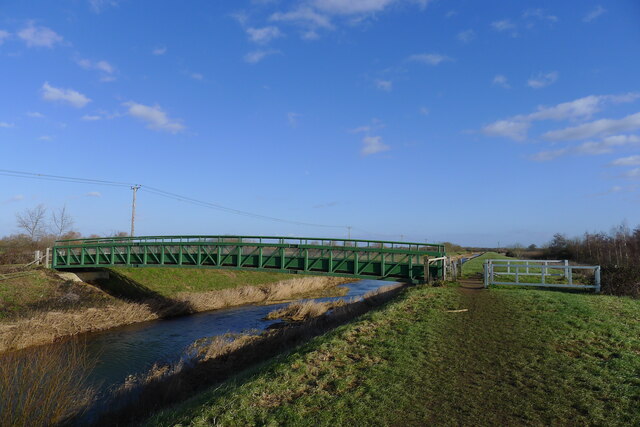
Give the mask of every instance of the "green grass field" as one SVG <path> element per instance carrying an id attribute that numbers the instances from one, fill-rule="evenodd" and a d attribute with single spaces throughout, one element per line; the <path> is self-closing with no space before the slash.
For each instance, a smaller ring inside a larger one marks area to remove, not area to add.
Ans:
<path id="1" fill-rule="evenodd" d="M 488 291 L 468 291 L 453 287 L 411 287 L 398 299 L 287 354 L 277 357 L 152 418 L 148 425 L 527 425 L 640 425 L 640 300 L 583 293 L 567 293 L 528 289 L 492 289 Z M 450 312 L 458 309 L 469 309 L 465 312 Z"/>
<path id="2" fill-rule="evenodd" d="M 483 273 L 483 265 L 486 259 L 510 259 L 512 258 L 493 252 L 486 252 L 480 256 L 472 259 L 464 263 L 462 268 L 462 272 L 463 276 L 471 276 Z"/>
<path id="3" fill-rule="evenodd" d="M 165 297 L 171 297 L 180 292 L 200 292 L 218 290 L 246 285 L 255 286 L 273 283 L 294 278 L 292 274 L 254 271 L 244 271 L 186 268 L 114 268 L 112 270 Z"/>

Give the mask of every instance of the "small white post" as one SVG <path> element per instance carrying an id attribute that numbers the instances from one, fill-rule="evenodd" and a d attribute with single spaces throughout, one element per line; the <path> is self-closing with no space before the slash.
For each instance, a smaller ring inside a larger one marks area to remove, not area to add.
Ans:
<path id="1" fill-rule="evenodd" d="M 601 289 L 601 275 L 600 266 L 597 266 L 594 273 L 595 291 L 596 293 L 600 293 Z"/>
<path id="2" fill-rule="evenodd" d="M 38 265 L 40 264 L 41 252 L 40 250 L 36 250 L 34 256 L 34 262 L 37 266 Z"/>
<path id="3" fill-rule="evenodd" d="M 510 274 L 511 272 L 511 261 L 509 261 L 511 260 L 507 261 L 507 273 Z"/>
<path id="4" fill-rule="evenodd" d="M 50 248 L 46 248 L 45 263 L 45 268 L 50 268 L 51 264 L 50 263 Z"/>
<path id="5" fill-rule="evenodd" d="M 569 262 L 568 260 L 564 260 L 565 270 L 564 274 L 565 273 L 564 277 L 566 278 L 570 277 L 569 276 L 568 270 L 569 271 L 568 265 L 569 267 Z"/>
<path id="6" fill-rule="evenodd" d="M 484 287 L 485 289 L 488 288 L 489 280 L 489 270 L 490 266 L 489 262 L 485 262 L 483 265 L 484 269 Z"/>
<path id="7" fill-rule="evenodd" d="M 515 277 L 516 284 L 519 284 L 519 275 L 520 265 L 516 265 L 515 268 L 516 268 Z"/>

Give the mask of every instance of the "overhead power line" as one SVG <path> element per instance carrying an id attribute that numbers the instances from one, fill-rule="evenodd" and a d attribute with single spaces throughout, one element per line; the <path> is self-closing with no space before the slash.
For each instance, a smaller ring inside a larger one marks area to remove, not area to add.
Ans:
<path id="1" fill-rule="evenodd" d="M 214 203 L 209 202 L 170 192 L 154 187 L 123 182 L 62 176 L 36 173 L 8 170 L 0 169 L 0 175 L 24 178 L 73 183 L 125 187 L 139 186 L 140 190 L 146 192 L 159 196 L 179 201 L 238 215 L 277 222 L 303 226 L 307 226 L 329 228 L 337 228 L 342 229 L 348 227 L 343 225 L 336 225 L 320 224 L 291 220 L 259 214 L 241 210 Z"/>

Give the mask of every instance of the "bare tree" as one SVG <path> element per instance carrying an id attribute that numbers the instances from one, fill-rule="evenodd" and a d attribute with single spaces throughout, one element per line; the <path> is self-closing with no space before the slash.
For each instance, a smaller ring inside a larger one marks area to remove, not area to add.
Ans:
<path id="1" fill-rule="evenodd" d="M 46 210 L 44 204 L 40 204 L 32 209 L 27 209 L 21 213 L 16 214 L 17 223 L 18 227 L 24 230 L 26 234 L 30 237 L 32 241 L 36 241 L 45 234 L 46 226 L 45 222 Z"/>
<path id="2" fill-rule="evenodd" d="M 58 238 L 70 232 L 73 226 L 74 221 L 66 209 L 66 204 L 57 212 L 53 211 L 51 217 L 51 227 L 53 232 L 56 236 Z"/>

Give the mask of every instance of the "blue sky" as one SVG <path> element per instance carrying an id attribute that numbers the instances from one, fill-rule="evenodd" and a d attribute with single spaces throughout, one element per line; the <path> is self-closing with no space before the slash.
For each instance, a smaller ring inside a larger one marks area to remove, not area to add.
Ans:
<path id="1" fill-rule="evenodd" d="M 114 0 L 4 1 L 0 6 L 0 169 L 143 184 L 138 196 L 137 234 L 265 234 L 345 237 L 350 224 L 353 237 L 457 242 L 471 245 L 542 244 L 558 231 L 573 235 L 609 228 L 626 220 L 631 227 L 640 223 L 640 2 L 634 1 L 519 1 L 393 0 L 203 1 L 181 2 Z M 55 182 L 0 175 L 0 235 L 16 232 L 15 213 L 42 203 L 52 210 L 67 205 L 80 232 L 105 234 L 129 228 L 131 193 L 130 188 Z M 174 200 L 144 190 L 150 187 L 262 215 L 336 227 L 305 226 L 242 216 Z"/>

